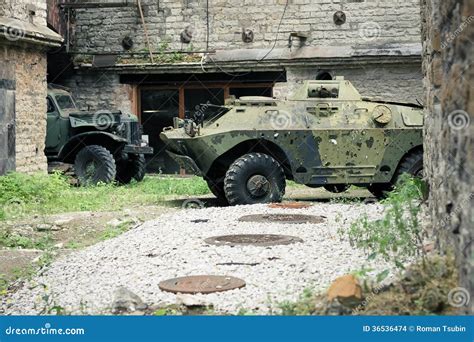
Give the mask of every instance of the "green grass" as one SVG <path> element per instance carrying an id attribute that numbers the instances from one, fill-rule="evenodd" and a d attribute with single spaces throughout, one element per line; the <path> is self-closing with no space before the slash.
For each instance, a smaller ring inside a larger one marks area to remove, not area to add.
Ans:
<path id="1" fill-rule="evenodd" d="M 51 245 L 51 239 L 49 235 L 44 236 L 37 240 L 35 240 L 29 237 L 24 236 L 14 233 L 7 229 L 0 229 L 0 247 L 11 248 L 34 249 L 40 249 L 44 250 Z"/>
<path id="2" fill-rule="evenodd" d="M 130 229 L 132 224 L 133 224 L 133 221 L 125 221 L 118 224 L 120 225 L 114 226 L 108 226 L 106 230 L 102 233 L 101 240 L 105 240 L 109 239 L 114 238 L 129 230 Z"/>
<path id="3" fill-rule="evenodd" d="M 123 186 L 112 184 L 89 187 L 75 187 L 70 185 L 67 178 L 59 174 L 46 175 L 42 174 L 30 175 L 12 173 L 5 176 L 0 177 L 0 220 L 5 220 L 19 218 L 34 214 L 51 214 L 64 212 L 85 211 L 114 211 L 137 205 L 155 205 L 161 203 L 171 195 L 182 196 L 198 196 L 210 193 L 206 183 L 200 178 L 194 177 L 186 178 L 164 177 L 147 177 L 141 182 L 136 182 Z"/>

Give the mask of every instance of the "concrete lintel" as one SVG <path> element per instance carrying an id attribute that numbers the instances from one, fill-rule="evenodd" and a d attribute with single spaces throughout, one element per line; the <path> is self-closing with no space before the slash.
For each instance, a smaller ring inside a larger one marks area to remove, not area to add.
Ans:
<path id="1" fill-rule="evenodd" d="M 16 19 L 4 17 L 0 17 L 0 44 L 17 45 L 21 45 L 25 44 L 38 45 L 46 47 L 57 47 L 61 46 L 63 39 L 60 35 L 45 26 L 40 26 L 24 21 Z"/>
<path id="2" fill-rule="evenodd" d="M 254 61 L 229 61 L 225 62 L 209 61 L 201 65 L 201 63 L 157 64 L 146 63 L 140 64 L 116 64 L 115 66 L 100 68 L 94 68 L 91 63 L 77 65 L 75 69 L 87 71 L 98 70 L 103 70 L 114 71 L 120 74 L 147 74 L 151 73 L 156 74 L 213 73 L 220 72 L 235 73 L 255 71 L 282 71 L 290 67 L 306 67 L 329 68 L 339 67 L 350 68 L 357 68 L 362 66 L 373 65 L 413 64 L 421 64 L 421 55 L 399 56 L 369 56 L 306 58 L 288 60 Z"/>

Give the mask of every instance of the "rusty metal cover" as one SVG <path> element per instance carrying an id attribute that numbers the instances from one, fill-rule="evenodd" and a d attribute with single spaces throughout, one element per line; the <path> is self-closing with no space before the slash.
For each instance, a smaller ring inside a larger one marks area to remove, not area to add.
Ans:
<path id="1" fill-rule="evenodd" d="M 297 237 L 285 235 L 267 234 L 240 234 L 236 235 L 228 235 L 211 237 L 204 240 L 206 243 L 220 246 L 223 245 L 230 246 L 245 245 L 262 246 L 285 245 L 294 243 L 299 242 L 303 242 L 303 240 Z"/>
<path id="2" fill-rule="evenodd" d="M 311 206 L 311 204 L 302 202 L 285 202 L 281 203 L 272 203 L 268 205 L 268 207 L 272 208 L 276 208 L 295 209 L 302 209 L 307 208 Z"/>
<path id="3" fill-rule="evenodd" d="M 159 288 L 163 291 L 175 293 L 197 294 L 198 293 L 206 294 L 210 293 L 226 291 L 241 288 L 246 285 L 245 281 L 241 279 L 229 276 L 201 275 L 191 276 L 175 278 L 163 281 L 159 283 Z"/>
<path id="4" fill-rule="evenodd" d="M 323 222 L 325 217 L 321 216 L 308 215 L 292 214 L 256 214 L 252 215 L 246 215 L 239 218 L 239 221 L 246 222 L 256 222 L 279 223 L 300 224 L 307 223 L 312 223 L 314 224 Z"/>

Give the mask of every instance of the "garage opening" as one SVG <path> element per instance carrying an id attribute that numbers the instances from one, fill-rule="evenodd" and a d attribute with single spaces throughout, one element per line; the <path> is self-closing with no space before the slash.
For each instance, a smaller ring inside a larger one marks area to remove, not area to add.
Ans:
<path id="1" fill-rule="evenodd" d="M 226 98 L 233 96 L 237 97 L 254 95 L 259 96 L 273 96 L 273 87 L 276 82 L 286 82 L 286 77 L 285 73 L 264 72 L 266 73 L 252 73 L 239 78 L 224 74 L 198 75 L 150 75 L 142 78 L 137 86 L 138 106 L 137 111 L 144 130 L 144 134 L 149 135 L 149 143 L 154 149 L 154 154 L 147 157 L 147 171 L 154 173 L 174 174 L 183 172 L 175 162 L 165 153 L 166 147 L 159 137 L 163 127 L 173 126 L 173 117 L 192 118 L 196 111 L 200 111 L 205 117 L 211 117 L 217 109 L 208 105 L 223 105 Z M 140 79 L 140 75 L 122 76 L 122 83 L 134 83 Z"/>

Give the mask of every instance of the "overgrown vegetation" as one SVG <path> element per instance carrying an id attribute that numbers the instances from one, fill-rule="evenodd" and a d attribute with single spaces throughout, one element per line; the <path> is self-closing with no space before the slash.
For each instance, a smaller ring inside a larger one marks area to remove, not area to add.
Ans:
<path id="1" fill-rule="evenodd" d="M 432 255 L 409 266 L 399 281 L 387 287 L 378 286 L 374 286 L 364 289 L 365 297 L 364 301 L 352 311 L 353 314 L 370 315 L 419 315 L 442 314 L 456 314 L 456 308 L 450 305 L 450 291 L 458 287 L 458 274 L 455 259 L 452 255 L 444 256 Z"/>
<path id="2" fill-rule="evenodd" d="M 51 239 L 49 235 L 42 236 L 42 237 L 36 240 L 26 236 L 21 235 L 17 233 L 13 232 L 8 229 L 0 229 L 0 247 L 11 248 L 36 249 L 41 249 L 41 250 L 45 249 L 51 245 Z"/>
<path id="3" fill-rule="evenodd" d="M 424 235 L 418 216 L 421 208 L 421 204 L 425 186 L 422 180 L 405 175 L 403 175 L 395 188 L 382 203 L 385 205 L 384 217 L 380 219 L 371 221 L 366 214 L 352 224 L 348 233 L 351 241 L 356 247 L 361 248 L 369 252 L 369 259 L 373 259 L 379 255 L 386 260 L 395 264 L 398 268 L 403 269 L 405 263 L 412 257 L 419 255 L 422 250 L 422 246 Z"/>
<path id="4" fill-rule="evenodd" d="M 290 301 L 285 301 L 278 304 L 277 306 L 281 311 L 281 315 L 289 316 L 302 315 L 313 315 L 318 314 L 316 311 L 316 303 L 318 299 L 313 290 L 308 288 L 309 289 L 305 289 L 298 300 L 294 302 Z"/>
<path id="5" fill-rule="evenodd" d="M 305 290 L 297 301 L 288 301 L 280 303 L 276 306 L 281 310 L 277 314 L 286 315 L 327 315 L 331 314 L 346 315 L 419 315 L 442 314 L 456 314 L 455 308 L 449 304 L 449 292 L 458 286 L 458 274 L 453 256 L 438 256 L 434 255 L 409 266 L 400 280 L 388 286 L 373 285 L 369 286 L 363 286 L 363 299 L 358 306 L 346 307 L 328 302 L 326 294 L 314 292 L 310 289 Z"/>
<path id="6" fill-rule="evenodd" d="M 206 183 L 200 178 L 147 177 L 141 182 L 136 182 L 123 186 L 119 186 L 112 184 L 89 187 L 77 187 L 69 185 L 68 178 L 58 173 L 50 175 L 39 174 L 35 175 L 28 175 L 17 173 L 13 173 L 0 177 L 0 220 L 20 218 L 32 214 L 48 214 L 77 211 L 109 211 L 120 210 L 127 206 L 142 205 L 154 205 L 158 204 L 171 196 L 197 196 L 210 193 Z"/>

